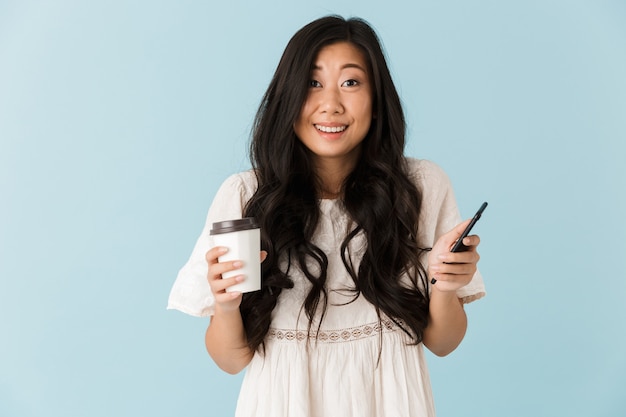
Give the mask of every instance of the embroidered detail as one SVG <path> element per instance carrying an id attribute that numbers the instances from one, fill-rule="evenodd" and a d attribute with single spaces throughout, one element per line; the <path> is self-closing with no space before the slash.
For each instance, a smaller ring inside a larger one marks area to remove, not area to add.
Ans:
<path id="1" fill-rule="evenodd" d="M 382 332 L 393 332 L 400 328 L 392 321 L 387 319 L 380 322 L 371 323 L 355 327 L 343 329 L 319 331 L 319 332 L 313 330 L 307 334 L 307 331 L 299 330 L 282 329 L 270 328 L 267 335 L 268 340 L 291 341 L 300 342 L 309 339 L 317 340 L 319 342 L 333 343 L 353 341 L 369 337 L 377 336 Z"/>

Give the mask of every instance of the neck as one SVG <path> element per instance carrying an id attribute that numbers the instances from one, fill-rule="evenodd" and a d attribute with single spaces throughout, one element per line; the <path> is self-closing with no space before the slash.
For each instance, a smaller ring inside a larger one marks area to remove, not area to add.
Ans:
<path id="1" fill-rule="evenodd" d="M 316 174 L 319 182 L 318 185 L 318 192 L 321 198 L 328 199 L 334 199 L 339 198 L 342 194 L 342 190 L 345 179 L 352 171 L 354 168 L 355 164 L 348 164 L 345 160 L 333 163 L 333 161 L 317 161 L 316 166 Z"/>

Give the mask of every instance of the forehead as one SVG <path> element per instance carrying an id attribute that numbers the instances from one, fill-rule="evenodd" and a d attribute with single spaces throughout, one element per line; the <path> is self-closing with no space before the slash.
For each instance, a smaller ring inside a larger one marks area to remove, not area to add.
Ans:
<path id="1" fill-rule="evenodd" d="M 314 60 L 312 69 L 316 70 L 334 67 L 346 67 L 346 66 L 359 68 L 366 72 L 369 65 L 365 55 L 362 50 L 353 44 L 348 42 L 337 42 L 322 47 L 317 54 Z"/>

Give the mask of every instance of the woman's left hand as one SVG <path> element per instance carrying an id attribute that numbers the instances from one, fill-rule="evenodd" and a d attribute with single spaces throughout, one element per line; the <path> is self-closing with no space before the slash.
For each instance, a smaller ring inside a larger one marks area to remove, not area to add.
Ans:
<path id="1" fill-rule="evenodd" d="M 437 280 L 433 287 L 440 291 L 449 292 L 455 291 L 469 283 L 477 269 L 477 263 L 480 257 L 477 251 L 477 247 L 480 242 L 479 236 L 475 235 L 466 236 L 462 243 L 468 247 L 467 251 L 461 252 L 450 252 L 451 248 L 461 235 L 471 220 L 466 220 L 458 225 L 453 229 L 439 238 L 428 255 L 428 269 L 429 279 Z"/>

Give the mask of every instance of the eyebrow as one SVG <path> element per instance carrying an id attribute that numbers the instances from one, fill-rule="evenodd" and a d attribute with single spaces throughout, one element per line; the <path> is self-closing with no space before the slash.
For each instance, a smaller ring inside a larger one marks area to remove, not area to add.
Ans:
<path id="1" fill-rule="evenodd" d="M 367 70 L 361 66 L 355 63 L 347 63 L 340 67 L 341 70 L 349 68 L 355 68 L 367 73 Z M 317 65 L 313 65 L 312 69 L 313 71 L 318 70 L 322 70 L 322 67 L 321 67 Z"/>

